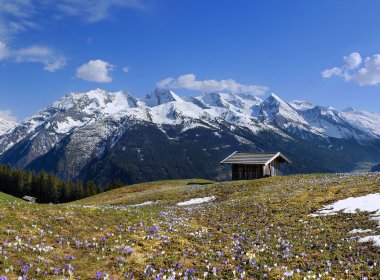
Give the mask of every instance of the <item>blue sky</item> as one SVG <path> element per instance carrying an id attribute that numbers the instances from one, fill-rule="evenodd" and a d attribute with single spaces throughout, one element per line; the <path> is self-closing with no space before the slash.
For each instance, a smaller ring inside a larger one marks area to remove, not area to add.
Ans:
<path id="1" fill-rule="evenodd" d="M 22 120 L 71 91 L 84 91 L 96 88 L 111 90 L 126 90 L 139 97 L 154 89 L 158 84 L 184 94 L 196 94 L 204 91 L 217 90 L 247 92 L 264 96 L 273 91 L 285 100 L 305 100 L 313 103 L 342 109 L 348 106 L 380 113 L 380 49 L 380 2 L 376 0 L 360 1 L 320 0 L 316 1 L 286 0 L 102 0 L 95 1 L 62 0 L 59 5 L 54 0 L 0 0 L 0 115 Z"/>

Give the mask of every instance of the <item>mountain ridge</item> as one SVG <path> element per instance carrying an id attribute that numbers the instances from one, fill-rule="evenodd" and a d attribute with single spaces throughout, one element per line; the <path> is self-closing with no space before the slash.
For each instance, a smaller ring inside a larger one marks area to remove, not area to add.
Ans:
<path id="1" fill-rule="evenodd" d="M 228 153 L 238 150 L 253 151 L 280 150 L 296 158 L 293 172 L 326 172 L 349 171 L 359 161 L 380 162 L 380 115 L 358 110 L 339 111 L 330 107 L 319 106 L 303 101 L 288 102 L 273 94 L 263 100 L 251 95 L 228 93 L 207 93 L 193 97 L 181 97 L 171 90 L 157 89 L 149 93 L 143 98 L 136 98 L 124 91 L 110 92 L 100 89 L 86 92 L 74 92 L 68 94 L 0 136 L 0 162 L 27 169 L 52 171 L 65 179 L 97 180 L 105 183 L 110 180 L 121 178 L 126 184 L 147 180 L 181 178 L 199 173 L 204 177 L 212 179 L 228 177 L 228 169 L 217 164 Z M 208 162 L 211 167 L 208 172 L 201 169 L 208 169 L 203 162 Z M 297 146 L 306 154 L 300 156 L 297 151 Z M 337 159 L 331 159 L 328 153 L 335 154 Z M 171 148 L 177 152 L 176 156 L 171 155 Z M 348 163 L 342 164 L 339 160 L 344 158 Z M 324 157 L 330 159 L 328 163 L 323 162 Z M 98 174 L 102 174 L 107 179 L 101 179 Z M 303 162 L 301 158 L 306 159 L 312 163 Z M 160 140 L 154 141 L 154 137 Z"/>

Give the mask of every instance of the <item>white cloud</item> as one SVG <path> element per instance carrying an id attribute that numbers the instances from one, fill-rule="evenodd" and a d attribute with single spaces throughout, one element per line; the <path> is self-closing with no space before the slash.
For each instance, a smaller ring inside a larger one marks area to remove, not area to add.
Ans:
<path id="1" fill-rule="evenodd" d="M 359 66 L 362 62 L 362 59 L 360 54 L 356 52 L 354 52 L 349 55 L 344 57 L 343 59 L 345 62 L 345 67 L 350 70 L 353 69 L 354 69 Z"/>
<path id="2" fill-rule="evenodd" d="M 58 20 L 70 17 L 76 17 L 85 22 L 92 23 L 107 19 L 111 17 L 115 11 L 128 8 L 133 9 L 137 9 L 144 8 L 144 4 L 146 0 L 66 0 L 55 1 L 51 0 L 0 0 L 0 60 L 4 59 L 17 60 L 19 62 L 31 62 L 42 63 L 46 71 L 53 72 L 63 67 L 66 63 L 66 59 L 51 49 L 46 53 L 42 54 L 38 52 L 37 48 L 45 48 L 43 47 L 27 47 L 21 50 L 13 50 L 8 46 L 3 43 L 9 44 L 19 33 L 35 29 L 40 29 L 47 28 L 42 25 L 52 20 Z M 22 51 L 32 51 L 23 55 Z"/>
<path id="3" fill-rule="evenodd" d="M 115 66 L 105 61 L 98 59 L 96 60 L 91 60 L 87 63 L 77 68 L 76 75 L 76 77 L 80 78 L 84 80 L 89 81 L 101 83 L 108 83 L 112 82 L 112 76 L 111 78 L 110 73 L 114 68 Z"/>
<path id="4" fill-rule="evenodd" d="M 51 72 L 54 72 L 60 69 L 66 65 L 66 60 L 63 56 L 58 54 L 57 52 L 50 48 L 41 46 L 33 46 L 17 50 L 10 49 L 6 44 L 0 41 L 0 60 L 6 59 L 12 61 L 19 62 L 17 63 L 23 62 L 40 63 L 44 65 L 44 70 Z"/>
<path id="5" fill-rule="evenodd" d="M 57 6 L 60 13 L 65 16 L 79 16 L 83 18 L 89 22 L 95 22 L 103 20 L 107 18 L 111 15 L 112 10 L 118 8 L 141 8 L 144 6 L 141 0 L 96 0 L 91 1 L 75 0 L 64 0 Z"/>
<path id="6" fill-rule="evenodd" d="M 380 54 L 376 54 L 371 57 L 367 57 L 364 62 L 364 67 L 360 68 L 357 72 L 352 75 L 350 79 L 357 82 L 358 84 L 363 86 L 366 85 L 375 85 L 380 84 Z"/>
<path id="7" fill-rule="evenodd" d="M 128 73 L 130 71 L 130 67 L 126 66 L 122 68 L 123 72 Z"/>
<path id="8" fill-rule="evenodd" d="M 69 16 L 74 17 L 78 17 L 87 22 L 97 22 L 108 18 L 112 16 L 112 12 L 118 9 L 135 8 L 133 9 L 143 8 L 145 0 L 89 0 L 85 1 L 81 0 L 62 0 L 58 1 L 46 0 L 0 0 L 0 40 L 7 41 L 17 33 L 34 28 L 40 27 L 41 21 L 39 21 L 40 18 L 49 19 L 61 19 Z"/>
<path id="9" fill-rule="evenodd" d="M 321 72 L 322 77 L 325 78 L 329 78 L 335 76 L 340 76 L 342 73 L 342 69 L 338 67 L 332 67 L 334 68 L 327 69 Z"/>
<path id="10" fill-rule="evenodd" d="M 5 58 L 9 55 L 9 50 L 6 44 L 0 41 L 0 60 L 1 60 Z"/>
<path id="11" fill-rule="evenodd" d="M 57 59 L 56 60 L 51 62 L 47 62 L 44 67 L 44 70 L 51 72 L 54 72 L 62 68 L 66 65 L 66 59 L 62 57 Z"/>
<path id="12" fill-rule="evenodd" d="M 0 110 L 0 118 L 3 119 L 14 122 L 17 122 L 17 118 L 14 116 L 10 110 Z"/>
<path id="13" fill-rule="evenodd" d="M 187 74 L 174 78 L 170 77 L 160 81 L 157 83 L 157 87 L 161 88 L 176 89 L 183 89 L 199 91 L 212 92 L 218 91 L 221 92 L 247 93 L 251 93 L 256 95 L 260 95 L 265 93 L 268 89 L 266 86 L 248 85 L 241 84 L 232 79 L 222 80 L 197 80 L 195 74 Z"/>
<path id="14" fill-rule="evenodd" d="M 356 52 L 344 57 L 343 59 L 345 63 L 342 67 L 335 67 L 322 71 L 321 74 L 323 78 L 330 78 L 334 76 L 340 77 L 347 81 L 353 81 L 357 83 L 362 86 L 369 85 L 376 85 L 380 84 L 380 54 L 376 54 L 370 57 L 366 57 L 364 60 L 364 66 L 363 64 L 363 60 L 360 54 Z M 359 66 L 363 65 L 363 67 Z"/>
<path id="15" fill-rule="evenodd" d="M 38 46 L 33 46 L 27 48 L 21 49 L 13 52 L 12 56 L 16 59 L 17 62 L 29 62 L 40 63 L 44 65 L 44 70 L 51 72 L 54 72 L 60 69 L 66 65 L 66 59 L 62 56 L 58 55 L 55 51 L 50 48 L 46 47 Z"/>
<path id="16" fill-rule="evenodd" d="M 15 34 L 20 32 L 31 28 L 35 28 L 37 25 L 33 19 L 37 14 L 37 7 L 43 8 L 44 4 L 42 3 L 38 3 L 38 7 L 32 0 L 0 0 L 0 40 L 7 40 Z"/>

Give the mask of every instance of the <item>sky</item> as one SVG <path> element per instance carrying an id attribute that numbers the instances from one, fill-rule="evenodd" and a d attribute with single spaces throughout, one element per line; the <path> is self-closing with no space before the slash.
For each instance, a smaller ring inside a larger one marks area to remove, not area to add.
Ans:
<path id="1" fill-rule="evenodd" d="M 380 0 L 359 1 L 349 0 L 181 0 L 60 0 L 0 0 L 0 117 L 21 121 L 70 92 L 86 91 L 97 88 L 113 91 L 124 90 L 137 97 L 142 97 L 157 87 L 169 88 L 183 95 L 193 95 L 208 91 L 242 92 L 264 97 L 273 92 L 285 100 L 305 100 L 315 104 L 342 109 L 349 106 L 359 109 L 380 113 L 380 19 L 378 15 Z"/>

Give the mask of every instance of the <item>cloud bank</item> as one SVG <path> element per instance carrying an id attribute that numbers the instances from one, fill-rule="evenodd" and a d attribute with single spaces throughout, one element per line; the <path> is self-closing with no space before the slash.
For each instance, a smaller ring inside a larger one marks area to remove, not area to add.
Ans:
<path id="1" fill-rule="evenodd" d="M 264 86 L 250 85 L 241 84 L 232 79 L 222 80 L 197 80 L 195 74 L 187 74 L 180 76 L 177 78 L 170 77 L 160 81 L 157 83 L 157 87 L 161 88 L 174 89 L 184 89 L 197 91 L 210 92 L 222 92 L 245 93 L 250 93 L 256 95 L 261 95 L 267 92 L 268 88 Z"/>
<path id="2" fill-rule="evenodd" d="M 94 60 L 91 60 L 87 63 L 83 64 L 82 66 L 78 67 L 76 73 L 76 77 L 84 80 L 93 82 L 102 83 L 108 83 L 112 82 L 112 78 L 110 75 L 115 66 L 105 61 L 98 59 Z"/>
<path id="3" fill-rule="evenodd" d="M 3 119 L 14 122 L 17 122 L 17 118 L 12 114 L 11 110 L 0 110 L 0 118 Z"/>
<path id="4" fill-rule="evenodd" d="M 322 77 L 325 78 L 338 77 L 342 78 L 346 81 L 352 81 L 357 83 L 362 86 L 372 85 L 376 85 L 380 84 L 380 54 L 376 54 L 371 56 L 364 59 L 362 57 L 359 53 L 354 52 L 349 55 L 344 57 L 344 65 L 339 67 L 333 67 L 325 70 L 321 72 Z"/>
<path id="5" fill-rule="evenodd" d="M 51 72 L 54 72 L 60 69 L 66 65 L 66 58 L 58 53 L 54 50 L 50 48 L 42 46 L 32 46 L 16 50 L 10 48 L 4 43 L 0 41 L 0 60 L 7 60 L 16 62 L 20 63 L 21 62 L 40 63 L 44 66 L 44 70 Z"/>

